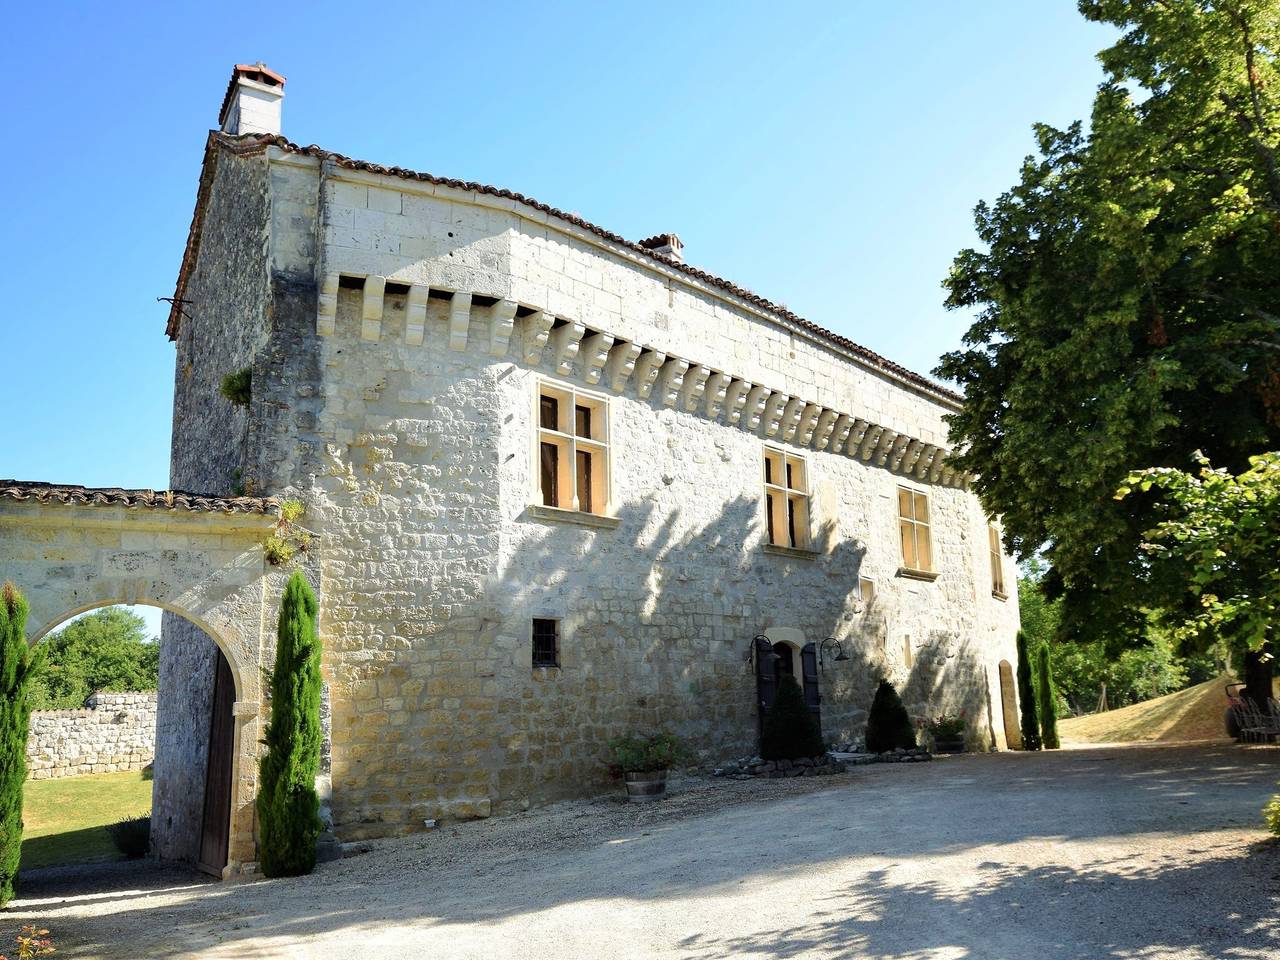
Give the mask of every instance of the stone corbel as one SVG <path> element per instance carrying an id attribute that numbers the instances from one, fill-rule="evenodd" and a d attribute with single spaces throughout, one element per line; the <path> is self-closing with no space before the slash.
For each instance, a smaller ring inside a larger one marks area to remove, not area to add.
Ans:
<path id="1" fill-rule="evenodd" d="M 935 454 L 928 473 L 928 481 L 931 483 L 938 483 L 946 467 L 947 450 L 940 448 Z"/>
<path id="2" fill-rule="evenodd" d="M 802 447 L 807 447 L 812 441 L 818 419 L 822 411 L 822 406 L 811 403 L 806 405 L 801 415 L 799 425 L 796 432 L 797 444 Z"/>
<path id="3" fill-rule="evenodd" d="M 550 361 L 558 374 L 566 375 L 571 372 L 573 362 L 579 351 L 580 344 L 586 330 L 583 324 L 572 321 L 566 321 L 551 331 L 549 342 L 551 357 Z"/>
<path id="4" fill-rule="evenodd" d="M 422 284 L 412 284 L 410 288 L 407 299 L 405 340 L 407 345 L 420 345 L 424 342 L 427 311 L 429 296 L 429 287 Z"/>
<path id="5" fill-rule="evenodd" d="M 885 428 L 872 424 L 864 435 L 862 442 L 858 447 L 858 456 L 864 461 L 869 461 L 881 438 L 892 435 Z"/>
<path id="6" fill-rule="evenodd" d="M 667 359 L 662 369 L 658 387 L 661 400 L 664 405 L 674 407 L 677 402 L 681 388 L 690 365 L 688 361 L 672 357 Z"/>
<path id="7" fill-rule="evenodd" d="M 813 439 L 814 448 L 819 451 L 825 450 L 835 427 L 838 416 L 835 411 L 824 409 L 820 414 L 815 425 Z"/>
<path id="8" fill-rule="evenodd" d="M 923 442 L 917 439 L 912 439 L 907 446 L 900 459 L 895 465 L 894 469 L 906 473 L 910 473 L 913 469 L 924 447 Z"/>
<path id="9" fill-rule="evenodd" d="M 748 381 L 740 379 L 734 379 L 727 387 L 725 398 L 726 419 L 729 424 L 737 424 L 741 418 L 747 403 L 748 395 L 752 388 L 752 384 Z"/>
<path id="10" fill-rule="evenodd" d="M 914 476 L 918 479 L 923 481 L 928 475 L 932 461 L 939 448 L 935 445 L 931 444 L 925 444 L 913 468 Z"/>
<path id="11" fill-rule="evenodd" d="M 640 399 L 648 399 L 652 392 L 654 385 L 666 359 L 666 355 L 662 352 L 651 350 L 644 350 L 636 361 L 635 371 L 637 394 Z"/>
<path id="12" fill-rule="evenodd" d="M 778 433 L 785 410 L 785 406 L 792 400 L 788 395 L 781 393 L 771 393 L 765 407 L 763 418 L 766 436 L 773 437 Z"/>
<path id="13" fill-rule="evenodd" d="M 493 304 L 490 309 L 489 342 L 489 354 L 500 358 L 506 355 L 513 327 L 517 305 L 515 301 L 503 299 Z"/>
<path id="14" fill-rule="evenodd" d="M 790 442 L 796 434 L 799 423 L 805 407 L 805 401 L 798 398 L 791 398 L 784 407 L 783 414 L 780 421 L 780 437 L 785 442 Z"/>
<path id="15" fill-rule="evenodd" d="M 606 374 L 610 388 L 616 392 L 623 392 L 635 368 L 636 361 L 640 354 L 642 348 L 636 342 L 615 342 L 611 349 L 606 366 Z"/>
<path id="16" fill-rule="evenodd" d="M 680 394 L 680 406 L 688 412 L 694 412 L 700 404 L 711 372 L 707 366 L 691 365 L 684 377 L 684 381 Z"/>
<path id="17" fill-rule="evenodd" d="M 874 426 L 867 421 L 860 418 L 855 418 L 850 425 L 846 450 L 847 456 L 854 456 L 858 454 L 861 445 L 869 430 Z"/>
<path id="18" fill-rule="evenodd" d="M 747 395 L 745 408 L 743 415 L 746 419 L 748 429 L 754 431 L 758 429 L 764 417 L 765 410 L 772 392 L 768 387 L 757 385 L 751 388 Z"/>
<path id="19" fill-rule="evenodd" d="M 532 366 L 537 366 L 540 362 L 554 322 L 554 317 L 542 311 L 537 311 L 524 318 L 524 338 L 523 349 L 525 362 Z"/>
<path id="20" fill-rule="evenodd" d="M 875 464 L 882 467 L 889 463 L 895 466 L 910 440 L 909 436 L 902 434 L 894 434 L 892 444 L 886 446 L 882 439 L 881 448 Z"/>
<path id="21" fill-rule="evenodd" d="M 731 378 L 726 374 L 715 372 L 710 374 L 705 386 L 705 412 L 709 418 L 716 419 L 724 407 L 727 391 Z"/>
<path id="22" fill-rule="evenodd" d="M 333 273 L 325 275 L 318 297 L 316 328 L 317 334 L 321 336 L 329 336 L 334 334 L 336 327 L 337 297 L 340 283 L 338 273 Z"/>
<path id="23" fill-rule="evenodd" d="M 467 345 L 470 321 L 470 314 L 472 299 L 472 293 L 454 293 L 450 304 L 449 321 L 449 348 L 456 351 L 464 351 Z"/>
<path id="24" fill-rule="evenodd" d="M 589 384 L 597 384 L 603 375 L 604 367 L 614 342 L 614 337 L 608 334 L 600 332 L 593 332 L 582 340 L 579 351 L 583 379 Z"/>
<path id="25" fill-rule="evenodd" d="M 852 418 L 844 414 L 840 414 L 836 419 L 831 439 L 828 445 L 829 452 L 840 453 L 845 450 L 846 441 L 850 436 L 850 429 L 854 422 Z"/>
<path id="26" fill-rule="evenodd" d="M 367 276 L 364 281 L 362 308 L 361 339 L 375 342 L 380 339 L 386 278 L 378 276 Z"/>

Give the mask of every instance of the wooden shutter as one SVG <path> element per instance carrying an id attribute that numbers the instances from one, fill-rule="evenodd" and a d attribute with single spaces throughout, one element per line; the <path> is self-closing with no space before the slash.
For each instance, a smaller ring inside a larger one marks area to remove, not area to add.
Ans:
<path id="1" fill-rule="evenodd" d="M 817 646 L 812 641 L 801 649 L 801 660 L 803 679 L 803 690 L 805 702 L 811 713 L 819 731 L 821 733 L 820 703 L 821 699 L 819 687 Z"/>

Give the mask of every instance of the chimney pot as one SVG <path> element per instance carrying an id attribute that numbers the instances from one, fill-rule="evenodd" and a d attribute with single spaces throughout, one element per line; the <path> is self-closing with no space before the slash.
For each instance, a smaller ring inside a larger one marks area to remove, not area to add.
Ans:
<path id="1" fill-rule="evenodd" d="M 280 134 L 282 105 L 286 78 L 259 61 L 255 64 L 236 64 L 219 115 L 219 126 L 222 131 L 233 135 L 248 134 Z"/>
<path id="2" fill-rule="evenodd" d="M 639 245 L 674 262 L 682 264 L 685 262 L 683 256 L 683 244 L 676 233 L 663 233 L 640 241 Z"/>

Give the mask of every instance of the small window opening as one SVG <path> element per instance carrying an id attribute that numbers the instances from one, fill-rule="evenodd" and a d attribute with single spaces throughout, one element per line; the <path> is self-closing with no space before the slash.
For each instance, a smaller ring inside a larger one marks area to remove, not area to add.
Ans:
<path id="1" fill-rule="evenodd" d="M 533 618 L 532 623 L 532 667 L 556 667 L 560 664 L 558 658 L 559 650 L 559 620 L 544 618 Z"/>

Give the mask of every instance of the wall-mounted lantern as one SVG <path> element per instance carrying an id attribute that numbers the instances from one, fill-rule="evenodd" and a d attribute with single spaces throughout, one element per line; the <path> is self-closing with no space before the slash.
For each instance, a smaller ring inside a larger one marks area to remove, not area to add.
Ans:
<path id="1" fill-rule="evenodd" d="M 766 635 L 761 634 L 752 639 L 745 661 L 754 665 L 757 658 L 760 666 L 764 668 L 768 674 L 772 674 L 781 658 L 774 650 L 772 642 Z"/>
<path id="2" fill-rule="evenodd" d="M 824 666 L 823 653 L 829 646 L 834 647 L 836 654 L 833 659 L 834 662 L 844 662 L 850 659 L 844 650 L 841 642 L 832 637 L 828 637 L 821 642 L 818 648 L 820 669 Z"/>

